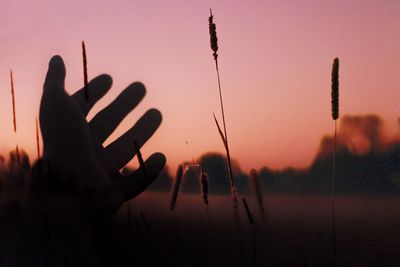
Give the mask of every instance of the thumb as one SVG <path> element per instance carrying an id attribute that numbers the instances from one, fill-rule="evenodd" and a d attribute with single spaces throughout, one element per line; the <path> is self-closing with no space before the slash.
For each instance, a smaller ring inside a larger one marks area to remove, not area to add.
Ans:
<path id="1" fill-rule="evenodd" d="M 64 63 L 62 58 L 58 55 L 52 57 L 49 63 L 49 66 L 44 85 L 44 91 L 51 90 L 64 90 L 66 72 Z"/>

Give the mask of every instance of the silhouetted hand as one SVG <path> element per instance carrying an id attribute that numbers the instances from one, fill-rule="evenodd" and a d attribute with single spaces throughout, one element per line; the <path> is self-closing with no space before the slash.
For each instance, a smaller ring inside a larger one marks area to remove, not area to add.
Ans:
<path id="1" fill-rule="evenodd" d="M 60 56 L 54 56 L 50 61 L 40 106 L 40 123 L 44 144 L 44 154 L 41 170 L 44 174 L 51 172 L 58 175 L 50 175 L 48 179 L 58 180 L 49 182 L 64 186 L 62 194 L 75 193 L 83 193 L 87 197 L 85 205 L 93 212 L 112 214 L 118 209 L 123 202 L 136 196 L 146 189 L 159 174 L 165 165 L 165 156 L 160 153 L 153 154 L 145 162 L 145 172 L 139 169 L 131 174 L 123 177 L 119 172 L 136 154 L 134 142 L 136 141 L 140 148 L 152 135 L 161 123 L 161 115 L 158 110 L 152 109 L 146 112 L 133 127 L 107 147 L 103 147 L 104 142 L 116 128 L 123 119 L 141 100 L 145 94 L 145 89 L 142 83 L 132 83 L 108 106 L 94 116 L 90 123 L 86 119 L 87 114 L 97 101 L 110 89 L 112 82 L 111 77 L 107 75 L 100 75 L 88 83 L 89 98 L 86 102 L 83 88 L 71 96 L 65 91 L 64 83 L 66 74 L 64 63 Z"/>

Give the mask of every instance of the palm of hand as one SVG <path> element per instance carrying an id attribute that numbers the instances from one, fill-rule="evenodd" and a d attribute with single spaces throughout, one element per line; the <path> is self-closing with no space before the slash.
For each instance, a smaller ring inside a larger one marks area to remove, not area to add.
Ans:
<path id="1" fill-rule="evenodd" d="M 89 191 L 92 197 L 91 205 L 97 209 L 106 209 L 113 212 L 125 201 L 130 199 L 141 193 L 158 176 L 165 164 L 165 157 L 160 153 L 152 154 L 145 163 L 145 172 L 140 169 L 127 176 L 122 177 L 118 170 L 127 164 L 136 153 L 134 142 L 136 141 L 140 147 L 151 137 L 161 123 L 161 115 L 158 110 L 152 109 L 145 113 L 133 127 L 107 147 L 103 147 L 103 143 L 123 119 L 140 101 L 144 97 L 145 91 L 144 86 L 139 83 L 133 83 L 120 94 L 111 104 L 101 111 L 88 123 L 86 119 L 87 114 L 94 105 L 111 87 L 111 77 L 104 75 L 98 76 L 88 84 L 89 100 L 85 101 L 83 88 L 71 96 L 66 93 L 64 83 L 66 71 L 61 57 L 56 56 L 51 59 L 45 83 L 40 109 L 40 122 L 44 144 L 44 158 L 60 173 L 66 174 L 68 182 L 72 185 L 73 191 Z"/>

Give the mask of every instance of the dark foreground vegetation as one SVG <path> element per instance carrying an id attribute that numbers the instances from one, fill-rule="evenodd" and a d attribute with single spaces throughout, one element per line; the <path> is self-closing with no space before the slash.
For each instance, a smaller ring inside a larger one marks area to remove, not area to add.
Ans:
<path id="1" fill-rule="evenodd" d="M 92 217 L 91 211 L 80 205 L 70 205 L 75 201 L 85 199 L 85 195 L 70 197 L 59 191 L 42 198 L 33 198 L 28 192 L 33 183 L 28 158 L 22 154 L 20 167 L 16 168 L 12 161 L 3 167 L 1 179 L 2 185 L 0 208 L 0 266 L 141 266 L 145 264 L 149 266 L 370 266 L 399 266 L 400 262 L 399 197 L 342 196 L 337 198 L 336 214 L 337 256 L 332 257 L 330 198 L 322 196 L 300 196 L 264 193 L 264 220 L 256 197 L 252 192 L 238 195 L 246 198 L 255 223 L 250 222 L 241 203 L 239 207 L 240 225 L 235 223 L 233 214 L 232 201 L 229 196 L 210 194 L 208 208 L 199 193 L 179 193 L 174 211 L 169 209 L 170 192 L 146 191 L 136 198 L 124 204 L 113 217 Z"/>

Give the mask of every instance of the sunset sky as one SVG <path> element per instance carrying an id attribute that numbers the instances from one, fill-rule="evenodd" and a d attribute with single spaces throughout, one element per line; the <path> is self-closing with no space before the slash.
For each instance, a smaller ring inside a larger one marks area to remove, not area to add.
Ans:
<path id="1" fill-rule="evenodd" d="M 393 0 L 289 1 L 135 1 L 131 0 L 111 1 L 88 1 L 20 0 L 16 1 L 2 1 L 0 5 L 0 153 L 5 154 L 16 144 L 13 132 L 9 72 L 11 67 L 14 73 L 17 107 L 18 143 L 35 158 L 35 123 L 48 62 L 52 55 L 58 54 L 63 57 L 67 70 L 66 84 L 68 92 L 72 93 L 83 86 L 81 48 L 81 40 L 85 41 L 87 50 L 89 78 L 108 72 L 113 78 L 113 87 L 91 113 L 90 117 L 112 100 L 132 81 L 142 81 L 147 89 L 147 95 L 138 108 L 127 117 L 107 143 L 126 131 L 148 108 L 156 107 L 163 113 L 163 123 L 155 135 L 144 147 L 142 152 L 145 157 L 156 151 L 165 153 L 168 164 L 172 166 L 208 151 L 224 151 L 212 117 L 213 111 L 221 121 L 215 66 L 209 44 L 208 24 L 209 8 L 213 9 L 219 42 L 220 73 L 226 112 L 228 132 L 232 155 L 246 171 L 266 165 L 275 168 L 282 168 L 286 166 L 305 167 L 311 163 L 323 135 L 332 133 L 333 129 L 330 107 L 330 78 L 332 61 L 336 57 L 340 57 L 340 114 L 376 113 L 386 121 L 389 134 L 394 134 L 398 129 L 397 119 L 400 115 L 400 1 Z M 190 150 L 184 141 L 189 140 Z"/>

